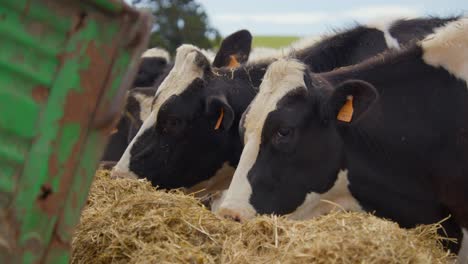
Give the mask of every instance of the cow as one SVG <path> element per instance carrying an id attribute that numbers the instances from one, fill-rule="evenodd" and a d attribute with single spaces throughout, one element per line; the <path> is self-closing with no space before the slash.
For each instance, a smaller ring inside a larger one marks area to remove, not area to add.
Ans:
<path id="1" fill-rule="evenodd" d="M 127 94 L 127 101 L 120 119 L 111 136 L 108 144 L 101 159 L 102 168 L 108 169 L 112 168 L 121 157 L 123 153 L 150 112 L 155 93 L 163 81 L 172 69 L 174 63 L 167 63 L 170 59 L 168 52 L 162 49 L 157 48 L 153 48 L 146 51 L 142 56 L 142 62 L 137 76 L 134 85 L 150 85 L 147 87 L 133 87 Z M 241 39 L 243 43 L 238 44 L 231 39 L 237 34 L 245 34 L 242 32 L 237 32 L 227 37 L 222 43 L 217 55 L 210 50 L 200 49 L 201 52 L 211 64 L 215 60 L 222 61 L 224 55 L 228 51 L 236 53 L 239 49 L 248 49 L 243 46 L 245 42 L 251 42 Z M 241 53 L 246 59 L 248 54 Z M 215 63 L 214 65 L 220 65 Z"/>
<path id="2" fill-rule="evenodd" d="M 177 188 L 185 188 L 191 191 L 214 188 L 227 188 L 242 151 L 242 145 L 237 127 L 241 116 L 256 94 L 267 67 L 274 60 L 268 59 L 247 62 L 247 55 L 250 50 L 251 35 L 243 30 L 226 40 L 226 46 L 240 46 L 235 43 L 248 43 L 234 52 L 226 48 L 218 53 L 212 66 L 196 47 L 186 44 L 178 48 L 174 67 L 161 86 L 154 104 L 153 111 L 112 171 L 112 177 L 145 177 L 151 181 L 153 185 L 168 189 Z M 284 54 L 293 54 L 308 65 L 315 72 L 323 72 L 347 65 L 351 65 L 378 54 L 388 48 L 397 49 L 408 43 L 432 33 L 434 29 L 456 18 L 420 18 L 418 19 L 400 19 L 385 25 L 357 26 L 324 38 L 319 41 L 314 40 L 312 44 L 286 50 Z"/>
<path id="3" fill-rule="evenodd" d="M 161 81 L 168 73 L 172 67 L 169 53 L 164 49 L 155 47 L 147 50 L 142 54 L 141 60 L 138 71 L 135 77 L 133 84 L 127 93 L 126 103 L 119 121 L 110 136 L 108 143 L 101 159 L 104 168 L 111 168 L 120 158 L 131 140 L 138 130 L 144 120 L 140 117 L 145 117 L 151 110 L 151 103 L 155 93 Z"/>
<path id="4" fill-rule="evenodd" d="M 146 50 L 142 55 L 141 60 L 138 71 L 134 80 L 132 88 L 135 87 L 146 87 L 153 86 L 154 82 L 158 77 L 162 75 L 167 68 L 170 67 L 170 55 L 166 50 L 161 48 L 156 47 Z"/>
<path id="5" fill-rule="evenodd" d="M 127 92 L 127 97 L 123 112 L 118 123 L 111 134 L 106 148 L 101 159 L 101 161 L 106 163 L 106 165 L 114 165 L 121 157 L 123 153 L 132 139 L 134 137 L 144 121 L 151 111 L 151 107 L 154 96 L 156 90 L 155 87 L 137 87 Z"/>
<path id="6" fill-rule="evenodd" d="M 358 64 L 323 73 L 312 73 L 304 63 L 292 58 L 280 59 L 270 65 L 266 73 L 258 94 L 243 115 L 239 128 L 244 147 L 237 169 L 217 213 L 221 216 L 241 221 L 247 220 L 258 214 L 278 214 L 300 219 L 328 213 L 335 203 L 347 210 L 374 212 L 378 216 L 394 220 L 401 226 L 406 228 L 438 222 L 449 216 L 442 224 L 449 237 L 461 239 L 464 233 L 462 253 L 467 251 L 468 205 L 468 18 L 460 18 L 437 29 L 423 40 L 396 51 L 391 50 Z M 456 252 L 461 248 L 459 244 L 449 243 L 447 247 Z"/>

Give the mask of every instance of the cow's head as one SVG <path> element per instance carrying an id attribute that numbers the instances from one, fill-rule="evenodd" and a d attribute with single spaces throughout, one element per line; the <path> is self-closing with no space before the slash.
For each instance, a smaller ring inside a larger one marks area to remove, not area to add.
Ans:
<path id="1" fill-rule="evenodd" d="M 260 91 L 245 112 L 239 125 L 240 134 L 244 147 L 240 160 L 232 181 L 218 212 L 221 216 L 238 220 L 246 220 L 258 214 L 290 214 L 297 219 L 326 212 L 326 206 L 319 205 L 320 199 L 331 199 L 338 203 L 347 202 L 350 195 L 347 186 L 346 171 L 341 171 L 344 157 L 342 141 L 339 134 L 338 126 L 351 126 L 358 121 L 376 97 L 375 89 L 369 84 L 361 81 L 347 81 L 335 88 L 326 80 L 310 72 L 304 64 L 292 59 L 281 59 L 270 65 L 260 87 Z M 347 98 L 352 96 L 352 114 Z M 353 116 L 351 121 L 346 114 Z M 357 204 L 343 205 L 353 207 Z"/>
<path id="2" fill-rule="evenodd" d="M 119 121 L 114 130 L 113 130 L 103 156 L 101 160 L 108 162 L 117 162 L 124 152 L 128 145 L 139 129 L 144 121 L 151 111 L 151 106 L 156 89 L 153 87 L 139 87 L 128 91 L 126 103 Z"/>
<path id="3" fill-rule="evenodd" d="M 151 48 L 144 52 L 142 56 L 138 71 L 134 80 L 133 87 L 143 87 L 152 86 L 157 78 L 163 74 L 170 61 L 170 57 L 169 53 L 165 50 L 160 48 Z"/>
<path id="4" fill-rule="evenodd" d="M 237 134 L 237 129 L 234 121 L 236 116 L 224 92 L 227 88 L 214 89 L 212 84 L 226 83 L 219 80 L 228 74 L 222 74 L 210 64 L 208 60 L 198 48 L 190 45 L 183 45 L 177 49 L 174 65 L 172 69 L 159 87 L 152 107 L 152 111 L 112 172 L 113 177 L 126 177 L 130 176 L 149 179 L 153 184 L 163 188 L 176 188 L 183 187 L 187 188 L 198 186 L 205 188 L 216 183 L 206 183 L 215 175 L 223 178 L 227 174 L 231 176 L 233 172 L 226 167 L 230 161 L 226 157 L 230 156 L 229 144 L 236 139 L 232 132 L 232 126 Z M 228 72 L 239 63 L 243 63 L 247 59 L 251 41 L 251 34 L 244 30 L 235 33 L 225 40 L 216 58 L 230 58 L 229 60 L 219 59 L 216 66 L 227 68 L 221 72 Z M 234 44 L 230 45 L 225 41 L 240 42 L 248 42 L 250 45 L 240 45 L 241 50 L 237 50 Z M 227 183 L 221 187 L 227 188 Z M 229 46 L 228 50 L 222 49 Z"/>

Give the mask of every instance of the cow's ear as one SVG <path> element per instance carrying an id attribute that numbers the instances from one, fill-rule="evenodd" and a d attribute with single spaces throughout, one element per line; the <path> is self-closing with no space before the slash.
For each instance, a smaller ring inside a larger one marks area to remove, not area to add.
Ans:
<path id="1" fill-rule="evenodd" d="M 227 67 L 236 68 L 238 65 L 247 61 L 250 53 L 252 42 L 252 37 L 251 33 L 247 30 L 241 30 L 236 32 L 235 32 L 224 39 L 221 44 L 219 50 L 216 55 L 213 62 L 213 67 Z"/>
<path id="2" fill-rule="evenodd" d="M 379 95 L 373 85 L 367 82 L 360 80 L 348 80 L 338 85 L 331 95 L 328 101 L 329 115 L 330 113 L 329 120 L 334 118 L 341 124 L 351 124 L 360 118 L 370 107 L 376 100 Z"/>
<path id="3" fill-rule="evenodd" d="M 226 97 L 221 95 L 215 95 L 207 97 L 206 102 L 206 106 L 205 110 L 207 115 L 210 120 L 210 124 L 213 130 L 226 130 L 226 131 L 230 129 L 233 123 L 234 119 L 234 112 L 232 108 L 227 101 Z"/>

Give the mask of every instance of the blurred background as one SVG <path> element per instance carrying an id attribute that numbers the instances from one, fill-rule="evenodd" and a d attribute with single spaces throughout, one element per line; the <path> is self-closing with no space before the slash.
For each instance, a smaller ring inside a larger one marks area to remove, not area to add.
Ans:
<path id="1" fill-rule="evenodd" d="M 355 0 L 351 1 L 333 0 L 312 1 L 308 0 L 291 0 L 287 1 L 273 0 L 238 0 L 234 1 L 214 0 L 125 0 L 130 4 L 140 8 L 151 10 L 157 19 L 153 29 L 150 47 L 157 46 L 165 48 L 173 53 L 178 46 L 184 43 L 191 43 L 201 48 L 210 49 L 216 49 L 222 38 L 240 29 L 248 29 L 254 35 L 254 47 L 269 47 L 276 48 L 286 46 L 301 37 L 319 35 L 338 29 L 349 27 L 355 23 L 378 22 L 389 18 L 402 16 L 409 17 L 431 15 L 443 16 L 468 14 L 468 0 L 426 0 L 422 1 L 406 0 Z"/>

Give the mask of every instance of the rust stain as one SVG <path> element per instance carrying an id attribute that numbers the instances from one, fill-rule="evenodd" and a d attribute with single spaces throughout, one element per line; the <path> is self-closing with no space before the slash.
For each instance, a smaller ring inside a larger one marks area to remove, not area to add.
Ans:
<path id="1" fill-rule="evenodd" d="M 81 29 L 86 25 L 86 19 L 88 15 L 86 12 L 82 11 L 76 17 L 75 22 L 74 20 L 74 25 L 71 33 L 73 34 L 73 33 L 77 32 Z"/>
<path id="2" fill-rule="evenodd" d="M 31 95 L 33 99 L 34 99 L 36 103 L 41 104 L 46 103 L 49 95 L 49 89 L 45 88 L 47 87 L 39 86 L 38 86 L 32 90 L 32 94 Z"/>
<path id="3" fill-rule="evenodd" d="M 125 103 L 126 93 L 131 84 L 131 78 L 128 76 L 134 76 L 138 68 L 134 65 L 127 70 L 127 78 L 124 78 L 113 100 L 107 100 L 102 102 L 97 111 L 96 116 L 93 122 L 93 127 L 96 128 L 105 135 L 109 135 L 119 122 L 121 115 L 121 113 Z M 142 14 L 134 13 L 134 10 L 128 9 L 123 11 L 128 12 L 125 17 L 125 21 L 128 25 L 128 20 L 134 20 L 140 18 L 137 26 L 132 27 L 126 35 L 129 41 L 125 42 L 125 47 L 129 49 L 137 49 L 134 54 L 140 54 L 146 46 L 140 43 L 147 43 L 150 35 L 146 33 L 150 30 L 152 18 L 146 14 Z M 111 80 L 115 78 L 115 76 L 110 75 L 109 78 Z M 134 55 L 134 60 L 139 58 L 139 56 Z M 136 17 L 133 15 L 139 15 Z"/>
<path id="4" fill-rule="evenodd" d="M 48 29 L 47 25 L 39 23 L 40 22 L 33 22 L 27 24 L 27 28 L 28 32 L 38 36 L 42 35 L 46 35 L 46 33 L 49 33 L 50 29 Z"/>
<path id="5" fill-rule="evenodd" d="M 103 85 L 106 74 L 109 68 L 109 65 L 106 61 L 106 57 L 113 55 L 111 54 L 103 54 L 102 51 L 106 49 L 99 49 L 91 42 L 86 51 L 87 57 L 91 59 L 89 68 L 80 72 L 82 91 L 71 91 L 67 96 L 67 100 L 66 107 L 63 118 L 60 120 L 60 124 L 81 122 L 91 120 L 94 114 L 95 108 L 101 93 L 101 89 Z M 78 108 L 81 111 L 77 111 Z"/>
<path id="6" fill-rule="evenodd" d="M 25 18 L 29 13 L 30 10 L 31 0 L 30 0 L 26 2 L 25 7 L 22 13 L 22 14 Z"/>
<path id="7" fill-rule="evenodd" d="M 62 172 L 58 189 L 51 193 L 44 199 L 37 199 L 38 206 L 48 215 L 55 215 L 60 213 L 60 207 L 69 194 L 69 189 L 73 181 L 73 177 L 75 174 L 75 169 L 79 161 L 81 150 L 86 140 L 87 130 L 90 130 L 91 121 L 95 115 L 96 108 L 100 98 L 110 66 L 107 58 L 112 57 L 112 53 L 117 47 L 97 47 L 94 42 L 90 42 L 87 47 L 86 52 L 87 57 L 91 59 L 90 64 L 88 68 L 80 72 L 81 81 L 80 86 L 82 91 L 70 91 L 67 96 L 63 116 L 59 121 L 59 126 L 62 127 L 67 124 L 81 124 L 81 131 L 79 137 L 72 147 L 71 154 L 63 164 L 59 164 L 57 157 L 53 154 L 49 161 L 49 174 L 53 177 Z M 61 55 L 63 60 L 72 54 Z M 60 139 L 62 135 L 60 132 L 56 139 Z M 56 148 L 56 142 L 53 141 L 54 149 Z M 75 205 L 77 204 L 75 197 Z"/>
<path id="8" fill-rule="evenodd" d="M 22 63 L 20 64 L 24 63 L 24 58 L 25 60 L 24 54 L 16 54 L 13 58 L 12 56 L 12 61 L 14 61 L 16 63 Z"/>
<path id="9" fill-rule="evenodd" d="M 51 184 L 43 184 L 45 185 L 41 186 L 41 191 L 36 201 L 39 208 L 49 216 L 51 217 L 55 215 L 59 212 L 58 209 L 59 209 L 57 205 L 61 203 L 60 196 L 57 192 L 56 194 L 50 185 Z"/>
<path id="10" fill-rule="evenodd" d="M 69 194 L 68 190 L 72 184 L 76 166 L 79 162 L 79 158 L 82 147 L 86 140 L 86 130 L 88 130 L 90 122 L 93 118 L 95 110 L 109 66 L 105 58 L 113 54 L 102 54 L 101 50 L 96 47 L 94 43 L 90 43 L 87 48 L 86 53 L 91 60 L 89 68 L 80 72 L 81 80 L 81 91 L 70 91 L 67 96 L 63 116 L 59 121 L 59 126 L 62 127 L 67 124 L 81 124 L 81 130 L 79 137 L 72 147 L 71 154 L 63 164 L 58 163 L 58 157 L 53 154 L 49 160 L 49 175 L 56 178 L 60 172 L 63 172 L 60 179 L 58 190 L 54 190 L 44 199 L 37 199 L 38 206 L 47 214 L 51 216 L 59 213 L 63 202 Z M 54 141 L 53 144 L 54 150 L 58 142 Z M 62 137 L 61 132 L 57 136 L 57 140 Z M 71 55 L 71 54 L 63 55 L 62 59 Z"/>
<path id="11" fill-rule="evenodd" d="M 63 249 L 60 251 L 64 252 L 69 251 L 71 247 L 71 243 L 63 239 L 62 238 L 57 230 L 57 224 L 56 224 L 52 233 L 51 239 L 48 245 L 47 251 L 49 251 L 53 248 L 54 250 L 61 249 Z M 41 263 L 47 263 L 51 261 L 47 259 L 50 255 L 46 252 L 45 252 L 40 262 Z"/>
<path id="12" fill-rule="evenodd" d="M 59 172 L 59 164 L 56 154 L 55 156 L 54 154 L 50 156 L 49 163 L 49 171 L 50 175 L 57 175 Z M 54 141 L 51 147 L 55 149 L 56 142 Z"/>

